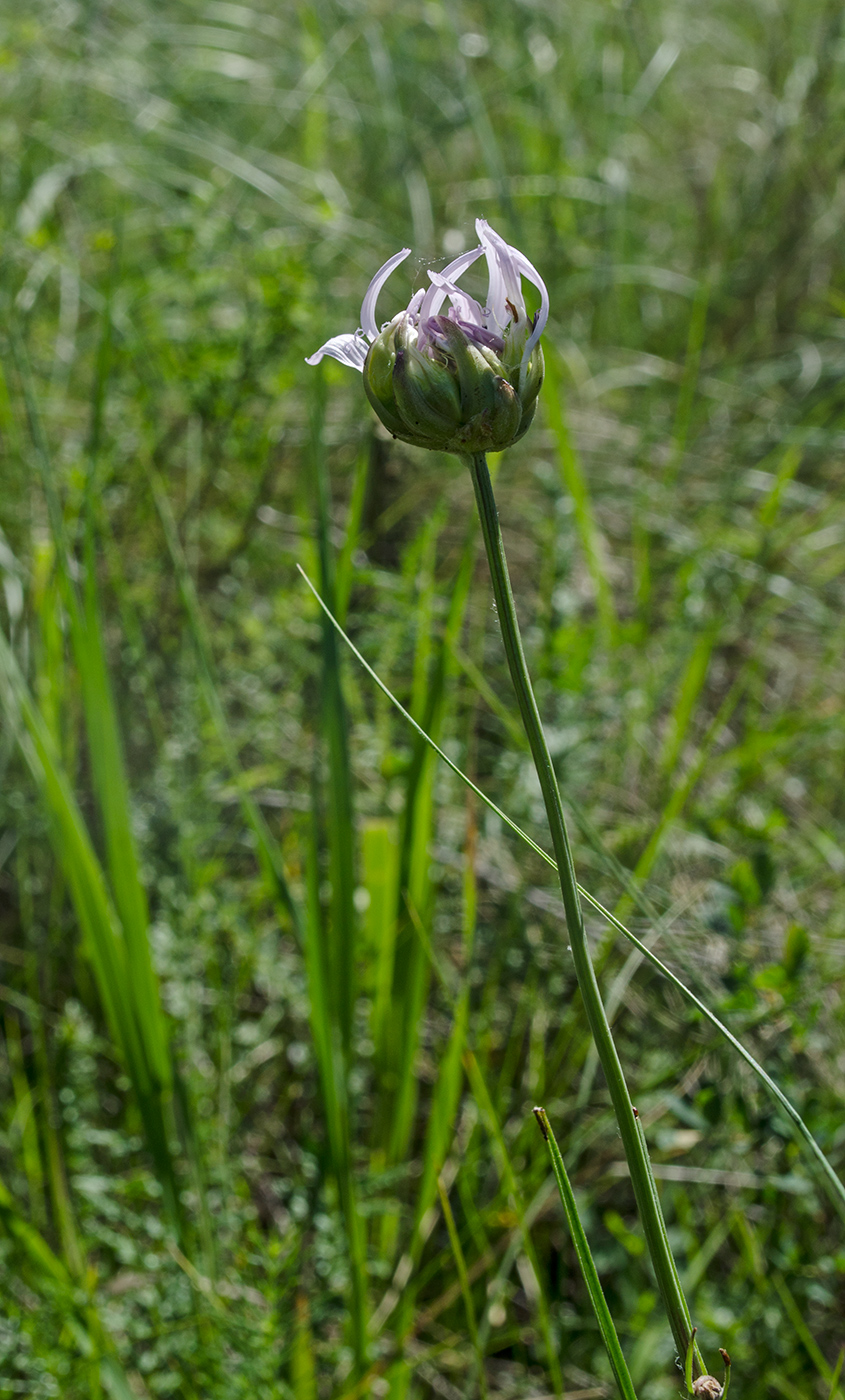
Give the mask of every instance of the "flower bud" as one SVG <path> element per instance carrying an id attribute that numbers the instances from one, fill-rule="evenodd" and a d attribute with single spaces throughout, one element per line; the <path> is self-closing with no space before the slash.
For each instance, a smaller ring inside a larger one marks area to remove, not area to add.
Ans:
<path id="1" fill-rule="evenodd" d="M 532 421 L 545 367 L 539 341 L 549 317 L 549 296 L 543 280 L 524 254 L 507 244 L 483 219 L 475 221 L 480 246 L 458 256 L 441 272 L 429 269 L 430 287 L 415 292 L 405 310 L 380 330 L 375 315 L 379 293 L 390 274 L 411 252 L 406 247 L 386 261 L 372 279 L 362 301 L 360 330 L 330 337 L 306 362 L 316 365 L 326 354 L 362 373 L 368 399 L 389 433 L 413 445 L 465 455 L 503 450 L 523 435 Z M 486 305 L 481 304 L 457 285 L 457 281 L 481 256 L 486 259 L 489 277 Z M 533 316 L 528 314 L 522 288 L 524 278 L 540 293 L 540 307 Z M 447 314 L 440 314 L 445 301 L 450 304 Z"/>
<path id="2" fill-rule="evenodd" d="M 718 1400 L 723 1394 L 723 1388 L 716 1378 L 710 1375 L 701 1375 L 693 1384 L 693 1396 L 698 1397 L 703 1397 L 703 1400 Z"/>
<path id="3" fill-rule="evenodd" d="M 532 420 L 543 375 L 542 351 L 536 345 L 528 365 L 505 365 L 494 348 L 484 343 L 477 328 L 466 328 L 445 315 L 429 318 L 420 336 L 407 313 L 402 313 L 377 336 L 368 353 L 363 372 L 365 393 L 382 422 L 394 436 L 412 445 L 464 455 L 504 450 L 524 434 Z"/>

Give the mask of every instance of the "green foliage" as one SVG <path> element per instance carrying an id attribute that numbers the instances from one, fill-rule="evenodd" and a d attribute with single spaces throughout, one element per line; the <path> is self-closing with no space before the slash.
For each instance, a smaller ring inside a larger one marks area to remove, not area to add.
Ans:
<path id="1" fill-rule="evenodd" d="M 702 1350 L 731 1352 L 734 1395 L 841 1395 L 845 1247 L 833 1183 L 737 1047 L 649 959 L 657 955 L 765 1068 L 843 1175 L 841 954 L 844 935 L 842 475 L 844 259 L 838 236 L 845 93 L 841 15 L 826 4 L 609 5 L 357 4 L 37 4 L 0 14 L 0 544 L 3 719 L 0 728 L 0 1290 L 0 1395 L 238 1397 L 529 1395 L 563 1392 L 610 1394 L 612 1376 L 530 1105 L 545 1102 L 636 1395 L 667 1400 L 682 1389 L 566 949 L 552 871 L 425 746 L 332 638 L 294 567 L 315 578 L 363 654 L 456 765 L 542 845 L 542 809 L 520 733 L 475 535 L 470 479 L 455 461 L 403 448 L 374 427 L 356 377 L 330 365 L 322 391 L 302 359 L 332 333 L 354 329 L 371 269 L 405 243 L 421 259 L 383 293 L 404 306 L 416 268 L 456 255 L 480 214 L 527 252 L 550 283 L 549 376 L 531 432 L 499 462 L 496 489 L 530 666 L 570 822 L 578 880 L 599 900 L 588 929 Z M 629 947 L 603 907 L 641 939 Z"/>

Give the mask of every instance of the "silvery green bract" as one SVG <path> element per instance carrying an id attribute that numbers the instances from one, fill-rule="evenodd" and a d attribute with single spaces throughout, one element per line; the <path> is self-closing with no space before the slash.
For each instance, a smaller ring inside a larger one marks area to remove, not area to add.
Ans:
<path id="1" fill-rule="evenodd" d="M 455 258 L 442 272 L 428 270 L 429 286 L 416 292 L 407 307 L 379 330 L 374 316 L 377 298 L 388 277 L 412 250 L 405 248 L 386 262 L 370 283 L 361 308 L 362 330 L 333 337 L 306 361 L 316 365 L 326 354 L 362 372 L 366 394 L 383 424 L 396 437 L 413 445 L 465 455 L 505 449 L 523 435 L 532 421 L 543 376 L 543 359 L 539 341 L 549 316 L 548 290 L 534 267 L 520 251 L 508 245 L 483 219 L 475 221 L 480 246 Z M 485 307 L 456 285 L 459 278 L 482 256 L 486 258 L 489 280 Z M 539 290 L 542 305 L 532 318 L 528 315 L 522 290 L 523 276 Z"/>

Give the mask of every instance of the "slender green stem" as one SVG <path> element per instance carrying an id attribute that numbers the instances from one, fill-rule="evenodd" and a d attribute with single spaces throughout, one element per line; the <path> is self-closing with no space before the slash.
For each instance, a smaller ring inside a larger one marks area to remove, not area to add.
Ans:
<path id="1" fill-rule="evenodd" d="M 652 1263 L 680 1358 L 686 1356 L 691 1330 L 691 1319 L 669 1244 L 648 1157 L 606 1015 L 589 950 L 559 789 L 527 668 L 493 490 L 484 453 L 466 458 L 471 472 L 506 656 L 522 719 L 541 787 L 556 861 L 574 965 L 592 1035 L 608 1086 Z"/>
<path id="2" fill-rule="evenodd" d="M 533 1111 L 549 1151 L 553 1171 L 578 1260 L 590 1297 L 605 1347 L 623 1400 L 637 1400 L 633 1384 L 603 1291 L 578 1210 L 574 1194 L 561 1153 L 544 1108 L 536 1106 Z"/>

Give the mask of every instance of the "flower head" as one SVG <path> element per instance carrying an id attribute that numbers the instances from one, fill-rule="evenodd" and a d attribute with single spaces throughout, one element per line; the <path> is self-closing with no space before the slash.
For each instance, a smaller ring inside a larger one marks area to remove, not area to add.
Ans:
<path id="1" fill-rule="evenodd" d="M 702 1375 L 693 1383 L 693 1395 L 696 1397 L 703 1397 L 707 1400 L 718 1400 L 723 1394 L 723 1388 L 716 1378 L 709 1375 Z"/>
<path id="2" fill-rule="evenodd" d="M 405 248 L 386 262 L 371 281 L 362 305 L 360 330 L 331 338 L 306 362 L 316 365 L 326 354 L 363 372 L 366 395 L 383 423 L 393 435 L 415 445 L 464 454 L 502 450 L 524 434 L 531 422 L 543 376 L 543 357 L 538 343 L 549 316 L 548 292 L 536 269 L 521 252 L 507 244 L 483 219 L 475 221 L 480 246 L 455 258 L 442 272 L 428 270 L 429 286 L 416 292 L 404 310 L 379 329 L 375 317 L 376 302 L 385 281 L 412 250 Z M 458 286 L 458 279 L 482 256 L 486 259 L 489 277 L 486 305 L 482 305 Z M 540 291 L 541 305 L 533 317 L 528 315 L 522 289 L 523 276 Z"/>

